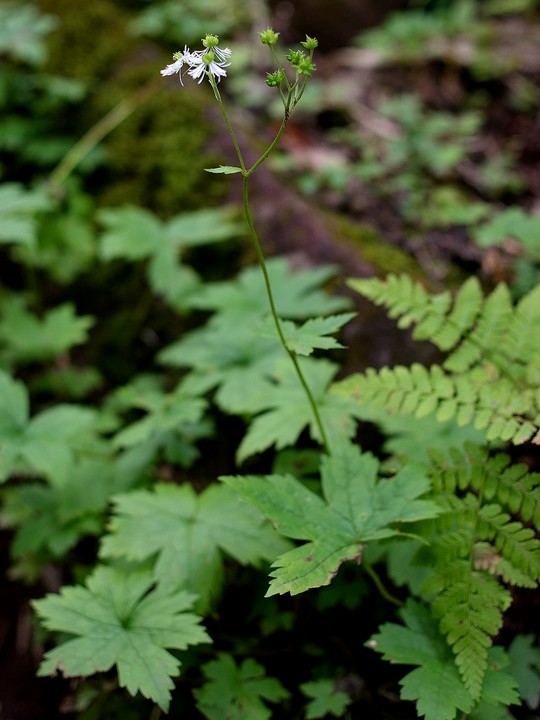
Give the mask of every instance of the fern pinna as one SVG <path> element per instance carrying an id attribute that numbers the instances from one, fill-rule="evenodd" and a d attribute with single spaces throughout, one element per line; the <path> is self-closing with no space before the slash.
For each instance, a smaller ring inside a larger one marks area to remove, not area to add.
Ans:
<path id="1" fill-rule="evenodd" d="M 502 623 L 502 614 L 509 607 L 512 598 L 507 585 L 534 589 L 540 577 L 540 545 L 531 526 L 540 527 L 540 474 L 528 472 L 524 465 L 510 465 L 510 458 L 503 453 L 490 457 L 488 449 L 468 445 L 462 450 L 451 450 L 449 454 L 433 453 L 430 471 L 434 496 L 442 511 L 439 516 L 423 523 L 418 532 L 429 544 L 420 551 L 418 560 L 432 568 L 422 590 L 433 599 L 432 610 L 453 651 L 459 672 L 466 687 L 474 699 L 479 700 L 488 663 L 488 650 Z"/>
<path id="2" fill-rule="evenodd" d="M 390 317 L 398 318 L 398 325 L 403 328 L 413 326 L 413 338 L 420 340 L 429 340 L 448 355 L 442 364 L 427 368 L 416 363 L 409 367 L 398 366 L 377 371 L 370 369 L 364 374 L 355 374 L 335 386 L 337 393 L 357 398 L 362 405 L 383 408 L 389 412 L 421 417 L 435 413 L 438 420 L 455 419 L 459 426 L 473 422 L 477 428 L 486 430 L 487 440 L 500 439 L 518 444 L 528 441 L 540 444 L 540 287 L 535 288 L 514 305 L 506 285 L 500 284 L 487 298 L 483 297 L 479 282 L 474 277 L 468 280 L 453 299 L 449 292 L 432 295 L 408 276 L 389 275 L 387 279 L 351 280 L 351 287 L 377 304 L 385 306 Z"/>

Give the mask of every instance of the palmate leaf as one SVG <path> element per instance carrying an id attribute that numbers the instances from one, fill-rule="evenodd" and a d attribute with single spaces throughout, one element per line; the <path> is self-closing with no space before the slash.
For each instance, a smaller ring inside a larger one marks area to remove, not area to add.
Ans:
<path id="1" fill-rule="evenodd" d="M 184 389 L 194 393 L 203 393 L 216 388 L 215 403 L 226 412 L 243 414 L 249 410 L 254 397 L 258 397 L 260 381 L 264 382 L 264 387 L 274 368 L 276 361 L 285 352 L 276 338 L 258 338 L 252 327 L 236 322 L 225 322 L 225 318 L 216 316 L 203 327 L 186 334 L 178 341 L 164 349 L 159 355 L 160 362 L 167 365 L 192 368 L 183 381 Z"/>
<path id="2" fill-rule="evenodd" d="M 13 296 L 2 302 L 0 309 L 3 317 L 0 321 L 0 355 L 8 363 L 24 363 L 54 359 L 74 346 L 82 343 L 87 340 L 89 330 L 95 322 L 92 316 L 77 316 L 74 306 L 70 303 L 61 304 L 48 311 L 40 318 L 25 308 L 20 298 Z"/>
<path id="3" fill-rule="evenodd" d="M 59 595 L 50 594 L 43 599 L 34 601 L 34 608 L 47 630 L 64 632 L 76 636 L 46 653 L 38 674 L 43 677 L 61 671 L 65 677 L 84 676 L 106 671 L 116 665 L 120 685 L 133 695 L 138 692 L 157 703 L 164 711 L 168 710 L 173 682 L 171 678 L 178 675 L 181 662 L 165 648 L 182 650 L 188 646 L 210 641 L 208 635 L 200 625 L 200 617 L 185 611 L 192 607 L 195 596 L 187 592 L 170 589 L 166 592 L 159 586 L 153 589 L 154 581 L 149 572 L 138 570 L 122 571 L 109 567 L 99 566 L 86 581 L 86 587 L 78 586 L 64 587 Z"/>
<path id="4" fill-rule="evenodd" d="M 267 268 L 276 301 L 277 312 L 280 317 L 296 320 L 333 313 L 351 306 L 347 299 L 329 296 L 319 288 L 335 274 L 335 268 L 328 266 L 294 272 L 285 258 L 273 258 L 267 261 Z M 193 308 L 214 311 L 227 316 L 230 326 L 235 323 L 246 324 L 257 322 L 268 315 L 269 307 L 262 273 L 258 266 L 248 268 L 240 273 L 234 282 L 207 283 L 192 301 Z"/>
<path id="5" fill-rule="evenodd" d="M 202 669 L 208 681 L 199 689 L 194 691 L 199 711 L 210 720 L 268 720 L 272 715 L 271 711 L 263 701 L 278 702 L 287 698 L 289 693 L 276 678 L 266 677 L 264 668 L 251 658 L 245 659 L 239 667 L 230 655 L 221 652 L 217 659 L 205 664 Z"/>
<path id="6" fill-rule="evenodd" d="M 198 496 L 189 485 L 177 486 L 157 483 L 153 491 L 136 491 L 115 498 L 116 509 L 110 525 L 111 533 L 102 540 L 102 555 L 106 557 L 120 557 L 139 562 L 156 555 L 153 571 L 155 579 L 165 586 L 181 586 L 199 595 L 197 607 L 201 612 L 207 610 L 220 589 L 223 573 L 223 552 L 243 564 L 257 564 L 263 560 L 272 560 L 289 546 L 263 519 L 262 515 L 252 507 L 244 503 L 226 487 L 213 484 Z"/>
<path id="7" fill-rule="evenodd" d="M 259 381 L 256 387 L 250 390 L 249 403 L 246 395 L 243 400 L 243 406 L 246 412 L 255 416 L 237 451 L 237 458 L 240 463 L 251 455 L 265 450 L 273 445 L 279 450 L 295 444 L 303 429 L 308 428 L 313 439 L 320 440 L 318 427 L 314 420 L 313 410 L 288 357 L 284 356 L 276 363 L 272 378 L 264 378 Z M 301 358 L 300 364 L 310 390 L 317 403 L 320 415 L 327 434 L 331 437 L 335 435 L 349 437 L 354 433 L 355 427 L 353 420 L 357 408 L 354 402 L 327 392 L 329 384 L 337 369 L 335 364 L 323 359 Z"/>
<path id="8" fill-rule="evenodd" d="M 95 442 L 96 412 L 90 408 L 75 405 L 61 404 L 45 410 L 29 419 L 29 403 L 27 390 L 21 382 L 13 380 L 8 374 L 0 371 L 0 481 L 5 481 L 14 471 L 23 471 L 45 476 L 51 483 L 59 485 L 65 482 L 78 451 Z"/>
<path id="9" fill-rule="evenodd" d="M 356 313 L 340 313 L 342 314 L 309 319 L 300 326 L 292 321 L 281 321 L 282 329 L 288 348 L 297 355 L 308 356 L 312 354 L 314 349 L 338 349 L 344 347 L 333 338 L 328 336 L 336 332 L 345 324 L 354 317 Z M 262 336 L 278 338 L 277 331 L 272 317 L 268 317 L 259 328 L 259 332 Z"/>
<path id="10" fill-rule="evenodd" d="M 428 720 L 455 720 L 459 712 L 469 714 L 475 707 L 476 701 L 462 682 L 452 655 L 437 626 L 437 622 L 425 607 L 413 600 L 409 600 L 400 612 L 406 626 L 387 623 L 379 628 L 379 632 L 368 641 L 367 645 L 383 655 L 384 659 L 401 664 L 417 665 L 418 668 L 407 674 L 400 682 L 402 699 L 417 701 L 417 712 Z M 504 669 L 508 664 L 508 660 L 500 648 L 490 648 L 489 661 L 481 698 L 481 703 L 490 707 L 494 715 L 498 706 L 519 702 L 515 679 Z"/>
<path id="11" fill-rule="evenodd" d="M 300 690 L 306 695 L 312 699 L 307 705 L 305 714 L 306 720 L 313 720 L 331 715 L 338 717 L 343 717 L 346 707 L 350 704 L 351 700 L 349 696 L 344 692 L 337 689 L 335 681 L 328 679 L 321 679 L 305 683 L 300 686 Z"/>
<path id="12" fill-rule="evenodd" d="M 401 524 L 436 516 L 439 508 L 432 502 L 419 499 L 429 488 L 428 478 L 410 467 L 388 480 L 377 480 L 379 463 L 371 454 L 362 454 L 358 448 L 343 439 L 334 445 L 335 454 L 323 458 L 321 470 L 323 498 L 308 489 L 291 475 L 251 476 L 235 476 L 221 478 L 228 486 L 270 518 L 279 532 L 288 537 L 310 541 L 280 556 L 273 564 L 272 578 L 267 595 L 290 593 L 294 595 L 312 588 L 329 584 L 343 561 L 355 559 L 360 564 L 365 543 L 399 535 Z"/>
<path id="13" fill-rule="evenodd" d="M 0 187 L 0 244 L 11 243 L 16 243 L 30 247 L 34 246 L 36 239 L 37 222 L 35 217 L 37 213 L 50 207 L 50 200 L 43 191 L 28 191 L 21 185 L 17 183 L 3 183 Z M 26 35 L 27 28 L 24 33 L 18 33 L 17 39 L 18 46 Z M 15 11 L 12 7 L 8 12 L 8 16 Z M 3 42 L 0 33 L 0 47 Z M 6 24 L 2 23 L 4 30 Z"/>

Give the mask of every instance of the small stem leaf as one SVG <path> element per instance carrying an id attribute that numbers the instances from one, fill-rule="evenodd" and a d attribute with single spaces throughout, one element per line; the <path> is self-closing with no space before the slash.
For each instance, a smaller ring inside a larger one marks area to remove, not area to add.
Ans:
<path id="1" fill-rule="evenodd" d="M 216 174 L 234 174 L 243 172 L 242 168 L 234 166 L 225 166 L 221 165 L 216 168 L 205 168 L 205 171 Z"/>

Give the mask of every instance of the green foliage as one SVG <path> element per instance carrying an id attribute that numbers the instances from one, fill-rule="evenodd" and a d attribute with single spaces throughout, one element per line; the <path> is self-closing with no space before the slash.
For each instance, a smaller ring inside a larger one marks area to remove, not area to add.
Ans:
<path id="1" fill-rule="evenodd" d="M 153 577 L 167 588 L 184 587 L 198 595 L 198 609 L 207 611 L 219 594 L 223 579 L 223 552 L 240 563 L 257 565 L 263 560 L 271 560 L 288 546 L 269 526 L 263 523 L 261 515 L 251 507 L 242 503 L 236 495 L 223 486 L 210 486 L 198 496 L 190 485 L 176 486 L 158 483 L 152 491 L 137 491 L 114 498 L 115 510 L 111 524 L 111 534 L 105 537 L 102 544 L 102 555 L 106 557 L 118 557 L 140 562 L 154 557 Z"/>
<path id="2" fill-rule="evenodd" d="M 165 648 L 182 650 L 189 646 L 210 641 L 200 624 L 200 618 L 189 611 L 195 598 L 189 593 L 155 587 L 151 574 L 142 570 L 123 571 L 100 565 L 88 579 L 84 587 L 76 586 L 64 587 L 59 595 L 49 595 L 41 600 L 34 601 L 34 607 L 46 628 L 76 636 L 47 652 L 38 672 L 42 676 L 60 671 L 67 677 L 105 672 L 116 665 L 120 685 L 133 695 L 138 692 L 155 701 L 164 711 L 168 710 L 173 684 L 172 678 L 178 675 L 181 662 Z"/>
<path id="3" fill-rule="evenodd" d="M 489 652 L 489 666 L 481 697 L 473 696 L 461 679 L 448 648 L 427 608 L 410 599 L 400 612 L 405 626 L 386 622 L 366 644 L 394 663 L 416 665 L 416 669 L 410 672 L 400 681 L 402 698 L 416 701 L 419 715 L 429 720 L 454 720 L 460 716 L 458 712 L 464 713 L 471 718 L 480 718 L 476 711 L 483 705 L 488 706 L 494 718 L 499 706 L 520 702 L 516 690 L 517 682 L 507 669 L 509 661 L 502 649 L 494 646 Z"/>
<path id="4" fill-rule="evenodd" d="M 503 283 L 484 300 L 476 278 L 469 279 L 462 287 L 453 301 L 449 292 L 432 296 L 407 276 L 391 276 L 384 280 L 353 280 L 350 286 L 376 303 L 388 307 L 390 317 L 399 318 L 399 326 L 403 328 L 413 326 L 413 337 L 420 340 L 428 339 L 448 355 L 442 365 L 384 368 L 378 372 L 370 369 L 365 375 L 355 375 L 339 384 L 336 391 L 347 397 L 355 397 L 361 404 L 384 408 L 388 411 L 418 417 L 434 414 L 439 422 L 455 418 L 459 426 L 474 422 L 475 428 L 486 429 L 487 440 L 500 438 L 519 444 L 531 439 L 536 443 L 540 438 L 540 398 L 537 387 L 540 373 L 537 339 L 540 332 L 540 288 L 535 289 L 513 306 L 507 287 Z"/>
<path id="5" fill-rule="evenodd" d="M 0 7 L 0 56 L 5 56 L 16 61 L 31 65 L 38 65 L 42 63 L 46 56 L 45 38 L 54 29 L 58 21 L 54 16 L 44 14 L 39 12 L 35 6 L 29 3 L 23 3 L 8 1 Z"/>
<path id="6" fill-rule="evenodd" d="M 284 700 L 290 695 L 277 679 L 265 676 L 265 668 L 251 658 L 247 658 L 238 666 L 229 654 L 220 653 L 216 659 L 201 666 L 207 682 L 194 692 L 199 710 L 207 720 L 228 720 L 232 717 L 236 720 L 268 720 L 273 714 L 264 701 L 275 703 Z"/>
<path id="7" fill-rule="evenodd" d="M 3 183 L 0 187 L 0 244 L 15 243 L 32 246 L 35 244 L 37 224 L 35 218 L 35 212 L 49 208 L 48 198 L 43 192 L 27 190 L 18 183 Z"/>
<path id="8" fill-rule="evenodd" d="M 377 478 L 379 463 L 372 455 L 360 452 L 354 445 L 343 441 L 334 446 L 334 454 L 323 458 L 321 470 L 322 497 L 311 491 L 291 475 L 258 477 L 226 477 L 221 479 L 269 517 L 282 535 L 293 538 L 311 541 L 281 556 L 275 561 L 268 595 L 288 593 L 295 594 L 317 587 L 329 584 L 344 561 L 351 560 L 361 563 L 364 547 L 368 542 L 400 535 L 401 524 L 435 516 L 439 508 L 430 501 L 419 499 L 429 488 L 429 480 L 416 468 L 405 468 L 393 478 L 381 480 Z"/>
<path id="9" fill-rule="evenodd" d="M 138 206 L 101 210 L 99 217 L 106 230 L 100 239 L 100 257 L 107 261 L 120 258 L 133 262 L 148 259 L 148 281 L 155 293 L 163 297 L 175 310 L 182 312 L 189 306 L 193 297 L 199 290 L 202 284 L 200 277 L 192 267 L 182 262 L 182 254 L 191 248 L 207 244 L 225 241 L 238 234 L 241 229 L 229 210 L 203 210 L 178 215 L 164 223 L 151 213 Z"/>
<path id="10" fill-rule="evenodd" d="M 28 395 L 25 386 L 0 370 L 0 436 L 2 440 L 0 455 L 2 462 L 0 469 L 0 478 L 3 482 L 13 473 L 19 473 L 45 476 L 52 484 L 61 484 L 66 481 L 76 458 L 95 446 L 96 414 L 91 408 L 72 405 L 57 405 L 30 417 Z"/>
<path id="11" fill-rule="evenodd" d="M 512 673 L 518 682 L 520 695 L 531 710 L 537 709 L 540 704 L 540 650 L 537 646 L 533 647 L 534 640 L 533 636 L 527 635 L 517 635 L 508 648 L 508 655 L 510 659 Z"/>
<path id="12" fill-rule="evenodd" d="M 38 361 L 53 360 L 73 347 L 85 342 L 88 337 L 88 331 L 94 323 L 94 318 L 89 316 L 77 316 L 74 306 L 70 303 L 58 305 L 45 313 L 41 318 L 26 309 L 25 299 L 13 293 L 0 302 L 0 310 L 3 316 L 0 322 L 0 361 L 2 365 L 9 367 L 16 363 L 23 364 Z"/>
<path id="13" fill-rule="evenodd" d="M 300 687 L 301 691 L 307 696 L 312 698 L 306 707 L 305 720 L 312 720 L 318 718 L 323 718 L 328 715 L 332 715 L 336 717 L 342 717 L 345 710 L 350 703 L 350 699 L 346 693 L 336 689 L 336 685 L 334 681 L 327 679 L 320 679 L 314 681 L 303 683 Z"/>

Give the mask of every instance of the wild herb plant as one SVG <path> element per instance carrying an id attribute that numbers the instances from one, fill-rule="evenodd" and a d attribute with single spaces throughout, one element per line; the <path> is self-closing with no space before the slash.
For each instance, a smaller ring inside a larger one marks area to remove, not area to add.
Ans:
<path id="1" fill-rule="evenodd" d="M 201 625 L 204 616 L 211 626 L 227 576 L 227 558 L 242 566 L 273 562 L 268 595 L 297 594 L 333 583 L 342 565 L 352 560 L 354 573 L 364 573 L 390 612 L 398 604 L 401 623 L 386 621 L 366 644 L 395 664 L 417 666 L 401 679 L 401 698 L 415 701 L 418 714 L 428 720 L 506 718 L 508 706 L 523 699 L 534 708 L 539 655 L 530 638 L 518 636 L 507 649 L 494 643 L 515 588 L 535 588 L 540 574 L 539 545 L 532 531 L 539 523 L 540 477 L 489 443 L 537 443 L 540 426 L 539 365 L 540 303 L 535 289 L 515 303 L 503 284 L 485 299 L 476 280 L 469 280 L 453 299 L 450 293 L 432 295 L 406 277 L 351 282 L 352 288 L 384 307 L 419 339 L 431 339 L 447 357 L 440 364 L 372 370 L 332 384 L 340 366 L 318 354 L 342 347 L 332 336 L 351 318 L 346 300 L 326 296 L 321 288 L 333 272 L 328 267 L 292 273 L 283 259 L 265 260 L 249 201 L 249 179 L 276 147 L 313 73 L 317 41 L 310 37 L 282 63 L 277 52 L 278 34 L 268 28 L 259 35 L 277 65 L 266 79 L 283 103 L 283 121 L 274 139 L 253 166 L 247 166 L 219 89 L 233 55 L 213 34 L 205 37 L 202 50 L 178 52 L 163 73 L 208 80 L 230 134 L 240 165 L 211 168 L 208 172 L 241 176 L 245 222 L 259 262 L 231 281 L 205 283 L 184 256 L 190 247 L 227 239 L 239 231 L 236 219 L 220 211 L 190 213 L 164 221 L 139 208 L 102 209 L 95 262 L 146 263 L 140 279 L 174 313 L 209 312 L 208 320 L 158 352 L 164 367 L 185 369 L 181 376 L 150 373 L 132 378 L 92 409 L 71 402 L 42 407 L 31 396 L 36 378 L 29 374 L 26 385 L 13 374 L 22 367 L 70 355 L 91 334 L 93 318 L 77 315 L 64 304 L 55 313 L 30 314 L 23 297 L 5 298 L 0 379 L 0 429 L 2 480 L 8 481 L 2 519 L 16 531 L 14 552 L 20 577 L 36 577 L 44 564 L 67 555 L 82 537 L 101 537 L 96 567 L 79 568 L 85 579 L 33 603 L 45 629 L 62 634 L 42 662 L 39 673 L 81 677 L 116 670 L 119 686 L 156 703 L 152 717 L 168 711 L 181 665 L 198 667 L 203 677 L 192 694 L 198 711 L 206 718 L 268 718 L 291 716 L 290 695 L 303 693 L 303 718 L 347 717 L 352 698 L 335 686 L 333 674 L 313 677 L 296 688 L 270 675 L 256 659 L 221 651 L 208 661 L 210 634 Z M 237 466 L 263 451 L 297 448 L 291 463 L 279 455 L 272 474 L 224 475 L 219 482 L 172 482 L 166 471 L 181 468 L 188 477 L 201 453 L 200 443 L 214 434 L 212 409 L 244 421 L 245 433 L 236 451 Z M 14 251 L 35 238 L 43 210 L 22 187 L 3 187 L 8 200 L 0 209 L 11 222 L 4 240 L 23 267 L 31 259 Z M 385 462 L 362 449 L 356 419 L 378 423 L 390 439 Z M 13 329 L 16 323 L 29 328 L 20 341 Z M 309 456 L 299 453 L 307 430 Z M 422 418 L 435 416 L 428 433 Z M 383 574 L 396 586 L 389 590 Z"/>

